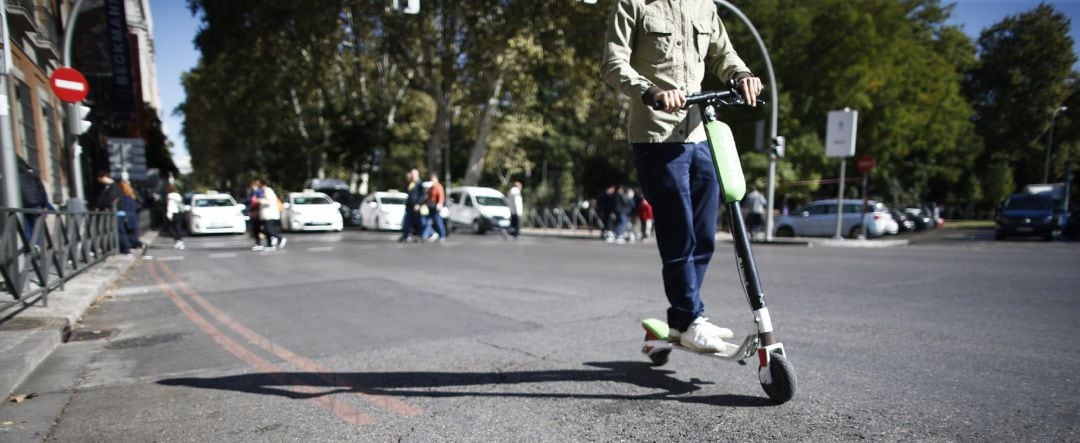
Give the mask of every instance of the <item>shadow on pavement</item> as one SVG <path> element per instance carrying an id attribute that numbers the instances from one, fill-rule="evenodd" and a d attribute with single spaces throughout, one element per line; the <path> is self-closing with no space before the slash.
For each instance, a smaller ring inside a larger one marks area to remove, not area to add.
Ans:
<path id="1" fill-rule="evenodd" d="M 676 397 L 699 390 L 701 385 L 712 384 L 695 378 L 688 382 L 671 377 L 672 371 L 656 369 L 644 362 L 591 362 L 584 365 L 599 368 L 595 370 L 563 370 L 508 372 L 376 372 L 339 373 L 285 372 L 259 373 L 207 378 L 179 378 L 159 380 L 157 384 L 281 396 L 294 399 L 305 399 L 341 393 L 358 393 L 404 397 L 494 397 L 561 398 L 616 400 L 672 400 L 681 402 L 740 407 L 761 407 L 775 405 L 768 398 L 737 395 L 721 395 L 705 397 Z M 665 391 L 646 395 L 629 395 L 563 392 L 500 392 L 499 389 L 518 384 L 547 382 L 609 382 L 628 383 L 644 388 Z M 304 393 L 287 389 L 296 386 L 326 388 L 324 392 Z M 493 391 L 478 392 L 453 389 L 468 386 L 489 386 Z"/>

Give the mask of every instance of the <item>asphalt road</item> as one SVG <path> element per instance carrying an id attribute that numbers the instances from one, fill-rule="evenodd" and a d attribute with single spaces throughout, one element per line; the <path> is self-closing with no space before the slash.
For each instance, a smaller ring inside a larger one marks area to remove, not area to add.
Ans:
<path id="1" fill-rule="evenodd" d="M 1080 332 L 1080 242 L 990 241 L 987 231 L 942 231 L 901 248 L 859 249 L 758 245 L 755 249 L 775 327 L 798 374 L 799 390 L 791 403 L 772 405 L 758 385 L 754 362 L 746 367 L 679 351 L 667 366 L 653 369 L 638 351 L 643 334 L 638 320 L 663 314 L 665 306 L 654 243 L 619 245 L 590 240 L 529 237 L 510 242 L 498 236 L 454 235 L 444 244 L 398 244 L 392 234 L 349 231 L 339 234 L 292 234 L 285 251 L 252 252 L 241 237 L 189 238 L 187 251 L 175 251 L 162 239 L 113 291 L 85 316 L 82 326 L 20 389 L 39 394 L 35 399 L 0 406 L 0 420 L 10 421 L 0 440 L 97 441 L 847 441 L 1080 441 L 1080 353 L 1070 343 Z M 740 288 L 730 244 L 720 244 L 706 281 L 705 303 L 713 320 L 747 334 L 752 320 Z"/>

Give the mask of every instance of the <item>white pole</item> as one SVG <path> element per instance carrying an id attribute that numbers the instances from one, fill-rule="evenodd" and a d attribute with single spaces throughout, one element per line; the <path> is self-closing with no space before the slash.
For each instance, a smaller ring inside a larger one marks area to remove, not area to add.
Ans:
<path id="1" fill-rule="evenodd" d="M 0 157 L 2 164 L 3 186 L 3 200 L 2 205 L 11 208 L 22 208 L 16 161 L 16 156 L 12 133 L 9 91 L 9 80 L 11 69 L 11 41 L 9 37 L 9 33 L 6 6 L 6 0 L 4 0 L 0 10 L 0 21 L 3 27 L 2 37 L 3 43 L 2 63 L 0 63 L 0 111 Z"/>
<path id="2" fill-rule="evenodd" d="M 79 119 L 77 104 L 67 103 L 69 134 L 70 138 L 72 171 L 75 194 L 75 205 L 69 204 L 69 211 L 80 211 L 86 209 L 86 204 L 82 166 L 82 146 L 78 143 Z M 76 0 L 69 14 L 67 21 L 64 25 L 65 29 L 63 48 L 63 66 L 71 68 L 71 46 L 76 20 L 84 0 Z"/>
<path id="3" fill-rule="evenodd" d="M 844 187 L 846 167 L 846 157 L 841 157 L 840 166 L 839 190 L 837 200 L 837 210 L 835 238 L 842 239 L 842 223 L 843 205 Z"/>

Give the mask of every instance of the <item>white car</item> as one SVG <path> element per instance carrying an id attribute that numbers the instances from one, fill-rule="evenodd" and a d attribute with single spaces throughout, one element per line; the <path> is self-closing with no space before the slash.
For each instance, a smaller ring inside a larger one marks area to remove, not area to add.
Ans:
<path id="1" fill-rule="evenodd" d="M 289 193 L 283 207 L 281 222 L 282 228 L 289 231 L 343 231 L 343 220 L 340 210 L 340 203 L 334 201 L 324 193 L 311 191 Z"/>
<path id="2" fill-rule="evenodd" d="M 837 203 L 835 199 L 812 202 L 786 216 L 776 218 L 774 234 L 779 237 L 808 236 L 832 236 L 836 234 Z M 897 232 L 897 225 L 888 209 L 884 204 L 871 200 L 864 218 L 860 221 L 863 200 L 853 199 L 844 199 L 841 229 L 841 234 L 853 238 L 861 234 L 862 225 L 866 223 L 868 237 L 876 237 Z"/>
<path id="3" fill-rule="evenodd" d="M 202 234 L 221 233 L 242 234 L 247 231 L 246 217 L 243 213 L 244 206 L 239 204 L 228 194 L 212 192 L 204 194 L 193 194 L 189 205 L 184 206 L 187 213 L 187 224 L 188 232 L 193 235 Z"/>
<path id="4" fill-rule="evenodd" d="M 362 229 L 385 230 L 401 230 L 408 194 L 392 190 L 385 192 L 374 192 L 365 197 L 359 206 L 360 216 L 360 225 Z"/>
<path id="5" fill-rule="evenodd" d="M 510 209 L 506 197 L 500 192 L 492 188 L 480 187 L 458 187 L 452 189 L 448 197 L 448 206 L 450 214 L 450 225 L 454 227 L 467 227 L 477 234 L 482 234 L 489 230 L 496 229 L 507 229 L 510 225 Z"/>

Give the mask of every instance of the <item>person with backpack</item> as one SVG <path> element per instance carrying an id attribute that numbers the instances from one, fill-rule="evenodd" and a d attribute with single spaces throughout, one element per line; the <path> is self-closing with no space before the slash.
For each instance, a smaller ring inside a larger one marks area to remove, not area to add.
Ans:
<path id="1" fill-rule="evenodd" d="M 116 201 L 116 210 L 119 221 L 118 225 L 119 233 L 120 252 L 124 254 L 131 254 L 131 248 L 142 248 L 143 244 L 139 237 L 138 208 L 139 204 L 135 193 L 130 183 L 126 180 L 121 180 L 118 185 L 119 195 Z"/>
<path id="2" fill-rule="evenodd" d="M 266 238 L 266 250 L 284 249 L 287 239 L 281 235 L 279 226 L 281 215 L 281 203 L 274 191 L 265 180 L 260 180 L 261 187 L 260 188 L 262 195 L 259 199 L 259 215 Z"/>
<path id="3" fill-rule="evenodd" d="M 167 196 L 166 197 L 166 226 L 174 241 L 174 249 L 186 249 L 181 234 L 181 230 L 183 222 L 181 211 L 183 200 L 175 185 L 170 183 L 166 187 Z"/>

